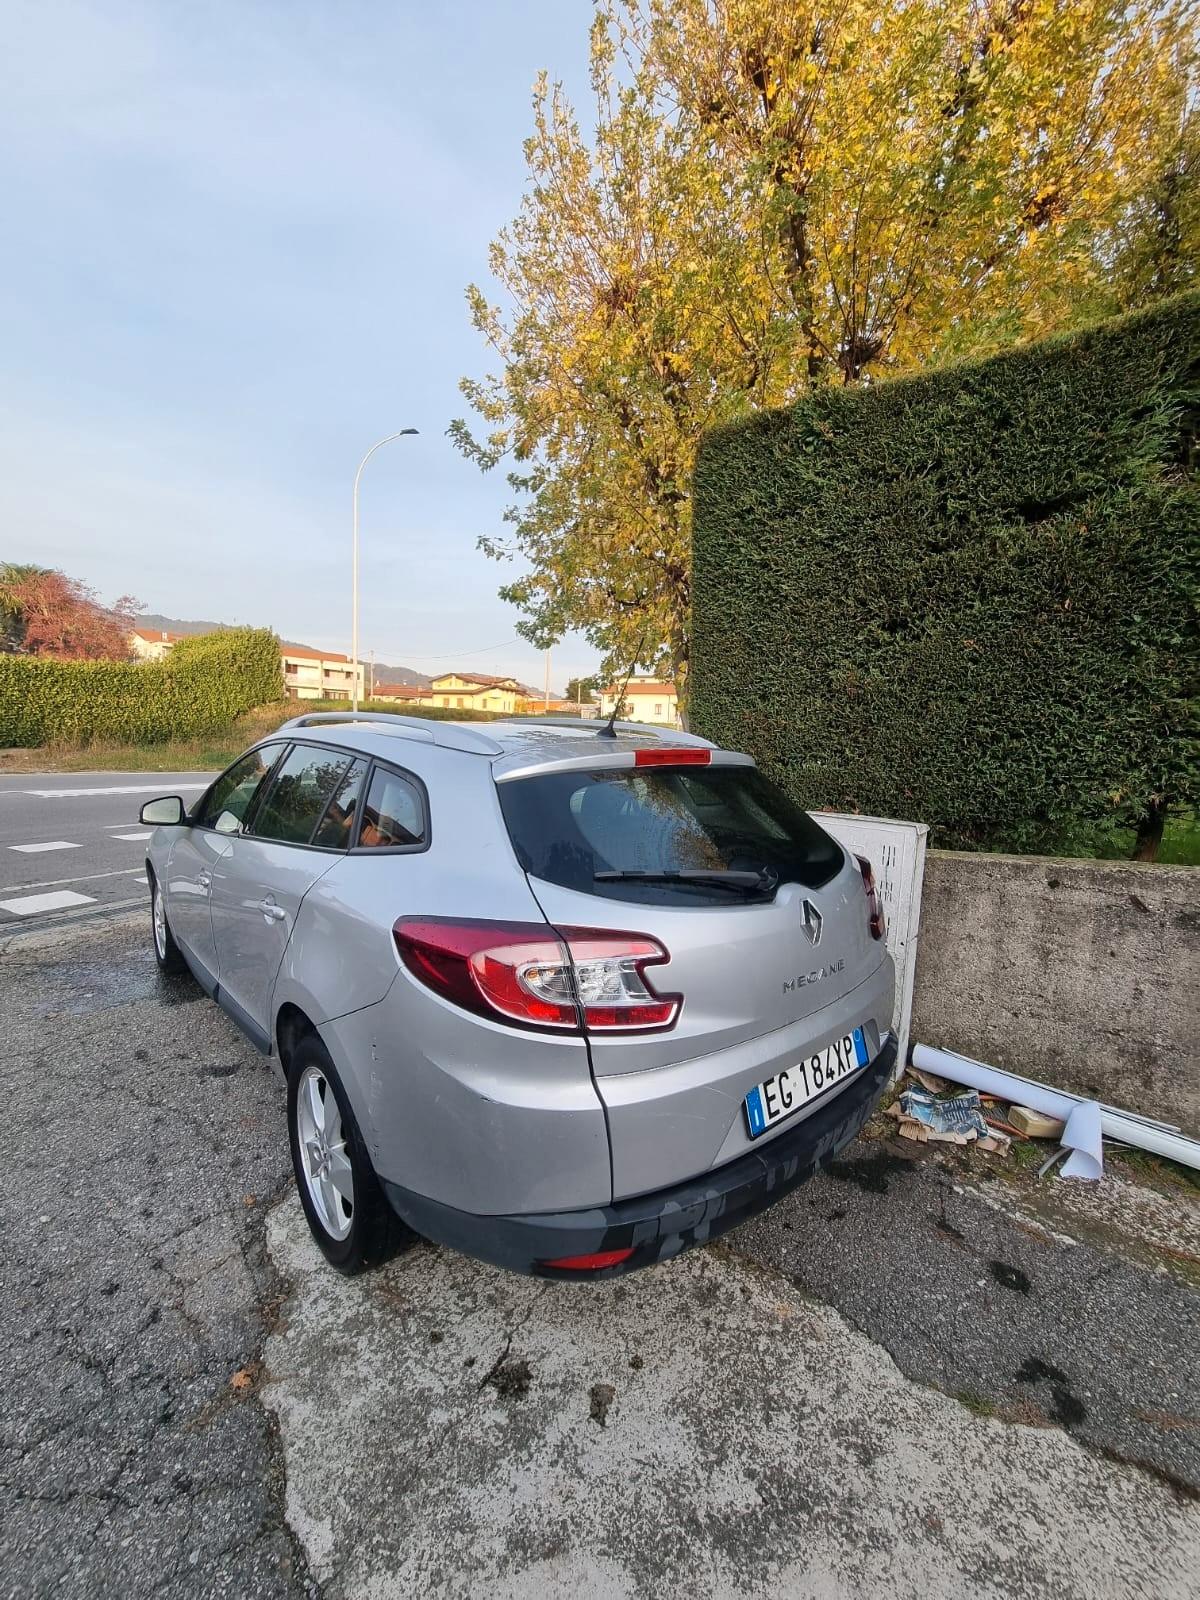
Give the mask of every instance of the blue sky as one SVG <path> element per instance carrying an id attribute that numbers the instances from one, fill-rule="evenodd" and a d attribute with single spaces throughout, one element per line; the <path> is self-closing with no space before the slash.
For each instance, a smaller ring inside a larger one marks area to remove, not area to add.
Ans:
<path id="1" fill-rule="evenodd" d="M 0 350 L 0 558 L 61 566 L 110 598 L 131 591 L 154 612 L 264 623 L 325 648 L 349 648 L 350 487 L 359 456 L 381 435 L 411 425 L 422 434 L 383 448 L 368 465 L 362 486 L 362 649 L 433 672 L 454 662 L 541 682 L 541 657 L 515 637 L 514 612 L 495 596 L 506 571 L 474 550 L 478 533 L 498 530 L 507 485 L 461 458 L 444 434 L 450 418 L 465 413 L 457 379 L 485 368 L 485 354 L 467 319 L 463 288 L 486 279 L 487 244 L 520 204 L 533 77 L 544 66 L 580 101 L 586 88 L 588 0 L 463 0 L 455 5 L 297 0 L 147 0 L 8 0 L 0 68 Z M 569 640 L 554 655 L 555 684 L 596 662 L 585 641 Z"/>

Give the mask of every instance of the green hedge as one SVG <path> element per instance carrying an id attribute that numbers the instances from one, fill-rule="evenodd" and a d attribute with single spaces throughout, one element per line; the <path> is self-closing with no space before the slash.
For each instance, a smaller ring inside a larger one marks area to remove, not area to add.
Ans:
<path id="1" fill-rule="evenodd" d="M 806 805 L 926 820 L 943 846 L 1035 849 L 1084 825 L 1143 826 L 1164 805 L 1197 803 L 1196 610 L 1200 564 L 1200 503 L 1195 472 L 1200 393 L 1200 295 L 1188 294 L 1149 311 L 998 356 L 865 390 L 823 390 L 794 406 L 713 432 L 701 445 L 695 477 L 692 725 L 704 734 L 753 754 Z"/>
<path id="2" fill-rule="evenodd" d="M 279 640 L 270 630 L 238 628 L 180 640 L 163 662 L 65 661 L 0 654 L 0 746 L 37 746 L 52 743 L 122 742 L 149 744 L 204 735 L 227 728 L 236 717 L 257 705 L 282 699 L 283 687 Z"/>

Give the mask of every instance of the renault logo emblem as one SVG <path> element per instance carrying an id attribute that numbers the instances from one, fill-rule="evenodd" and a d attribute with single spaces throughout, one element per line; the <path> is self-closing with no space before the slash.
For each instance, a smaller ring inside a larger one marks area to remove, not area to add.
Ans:
<path id="1" fill-rule="evenodd" d="M 823 920 L 819 911 L 811 901 L 804 899 L 802 905 L 802 913 L 801 922 L 802 930 L 811 945 L 816 946 L 820 942 Z"/>

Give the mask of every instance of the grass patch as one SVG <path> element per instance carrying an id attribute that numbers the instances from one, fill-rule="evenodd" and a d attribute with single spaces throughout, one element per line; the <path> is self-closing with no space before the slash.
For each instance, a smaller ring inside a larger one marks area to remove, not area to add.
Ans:
<path id="1" fill-rule="evenodd" d="M 1117 1150 L 1108 1146 L 1105 1151 L 1106 1162 L 1111 1164 L 1114 1169 L 1134 1179 L 1167 1190 L 1200 1192 L 1200 1172 L 1152 1152 L 1144 1151 L 1135 1147 Z"/>
<path id="2" fill-rule="evenodd" d="M 1076 829 L 1052 841 L 1044 853 L 1049 855 L 1095 859 L 1128 859 L 1132 857 L 1136 838 L 1134 830 L 1107 826 Z M 1156 861 L 1163 864 L 1200 865 L 1200 815 L 1189 809 L 1181 809 L 1168 814 Z"/>
<path id="3" fill-rule="evenodd" d="M 983 1417 L 995 1417 L 999 1415 L 998 1407 L 991 1401 L 973 1391 L 967 1390 L 956 1391 L 953 1397 L 961 1404 L 975 1415 Z"/>
<path id="4" fill-rule="evenodd" d="M 227 731 L 198 738 L 150 745 L 96 742 L 83 746 L 59 745 L 29 750 L 0 752 L 0 771 L 135 771 L 139 772 L 219 770 L 227 766 L 249 746 L 272 732 L 297 712 L 293 702 L 261 706 L 237 719 Z"/>

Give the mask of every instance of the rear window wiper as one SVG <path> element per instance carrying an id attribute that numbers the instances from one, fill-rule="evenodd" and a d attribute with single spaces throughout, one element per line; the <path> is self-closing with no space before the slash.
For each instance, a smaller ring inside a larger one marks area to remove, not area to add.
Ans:
<path id="1" fill-rule="evenodd" d="M 594 872 L 594 882 L 696 883 L 743 890 L 748 889 L 765 892 L 775 889 L 779 878 L 769 867 L 756 871 L 705 869 L 643 870 L 608 870 Z"/>

